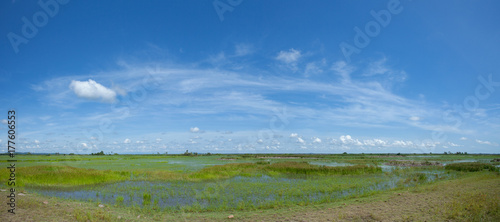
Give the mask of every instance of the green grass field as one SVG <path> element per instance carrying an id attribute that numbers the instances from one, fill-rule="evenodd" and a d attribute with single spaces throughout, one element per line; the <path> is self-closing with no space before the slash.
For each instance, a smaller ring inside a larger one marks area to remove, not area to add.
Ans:
<path id="1" fill-rule="evenodd" d="M 16 191 L 27 195 L 18 196 L 16 215 L 6 215 L 9 221 L 26 221 L 40 211 L 47 210 L 59 212 L 45 216 L 43 221 L 141 221 L 158 220 L 217 221 L 228 219 L 228 215 L 236 215 L 232 220 L 261 221 L 310 221 L 325 221 L 323 217 L 336 216 L 330 220 L 417 220 L 424 217 L 428 220 L 493 221 L 500 219 L 500 179 L 498 162 L 494 162 L 500 155 L 426 155 L 344 154 L 329 155 L 283 154 L 236 154 L 232 155 L 206 155 L 194 156 L 172 155 L 107 155 L 103 156 L 77 155 L 16 155 Z M 392 212 L 394 207 L 377 208 L 378 205 L 391 205 L 388 201 L 395 192 L 412 198 L 397 201 L 408 201 L 408 209 Z M 8 169 L 4 166 L 0 172 L 1 190 L 7 189 Z M 409 208 L 412 203 L 429 210 L 424 212 L 414 212 Z M 7 167 L 8 156 L 2 155 L 0 161 Z M 433 218 L 429 212 L 434 212 L 440 218 Z M 8 212 L 6 206 L 2 206 L 2 211 Z M 439 199 L 433 199 L 441 195 L 446 195 Z"/>

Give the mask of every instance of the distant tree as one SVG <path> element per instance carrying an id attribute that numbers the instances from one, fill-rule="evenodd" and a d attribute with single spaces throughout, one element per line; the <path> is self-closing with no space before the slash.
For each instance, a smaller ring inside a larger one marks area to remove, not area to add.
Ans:
<path id="1" fill-rule="evenodd" d="M 69 153 L 69 155 L 76 155 L 73 153 Z"/>
<path id="2" fill-rule="evenodd" d="M 105 155 L 103 151 L 101 151 L 97 153 L 91 153 L 91 155 Z"/>
<path id="3" fill-rule="evenodd" d="M 343 152 L 344 155 L 348 153 L 347 152 Z"/>

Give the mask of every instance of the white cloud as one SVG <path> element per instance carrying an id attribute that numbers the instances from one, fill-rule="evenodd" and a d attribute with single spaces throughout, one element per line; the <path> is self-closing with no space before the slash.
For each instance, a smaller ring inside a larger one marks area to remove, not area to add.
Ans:
<path id="1" fill-rule="evenodd" d="M 127 138 L 128 139 L 125 139 L 123 143 L 127 144 L 132 142 L 131 141 L 131 140 Z"/>
<path id="2" fill-rule="evenodd" d="M 384 146 L 388 143 L 387 142 L 379 139 L 371 139 L 369 140 L 364 140 L 363 143 L 364 145 L 369 146 Z"/>
<path id="3" fill-rule="evenodd" d="M 411 141 L 395 140 L 397 141 L 393 141 L 392 145 L 394 146 L 398 146 L 405 147 L 410 145 L 414 145 L 413 144 Z"/>
<path id="4" fill-rule="evenodd" d="M 339 136 L 341 137 L 339 138 L 341 142 L 345 145 L 355 145 L 359 146 L 364 144 L 362 143 L 357 139 L 351 139 L 353 138 L 349 135 L 341 135 L 343 136 Z"/>
<path id="5" fill-rule="evenodd" d="M 301 56 L 301 52 L 292 48 L 288 51 L 280 51 L 276 58 L 276 59 L 288 64 L 291 64 L 297 62 L 302 55 Z"/>
<path id="6" fill-rule="evenodd" d="M 70 89 L 79 97 L 92 100 L 100 100 L 103 102 L 111 103 L 116 101 L 116 92 L 108 88 L 107 88 L 91 79 L 87 81 L 80 81 L 72 80 L 69 86 Z"/>
<path id="7" fill-rule="evenodd" d="M 7 126 L 8 122 L 6 119 L 2 119 L 1 122 L 2 124 L 6 124 Z"/>
<path id="8" fill-rule="evenodd" d="M 44 121 L 48 120 L 52 118 L 51 116 L 43 116 L 41 117 L 38 118 Z"/>
<path id="9" fill-rule="evenodd" d="M 352 139 L 350 135 L 345 135 L 347 136 L 342 135 L 341 137 L 340 135 L 340 140 L 344 143 L 347 141 L 353 140 Z"/>
<path id="10" fill-rule="evenodd" d="M 305 143 L 305 141 L 301 138 L 297 138 L 297 142 L 301 143 Z"/>
<path id="11" fill-rule="evenodd" d="M 159 143 L 163 140 L 161 138 L 157 138 L 156 141 L 156 143 Z"/>
<path id="12" fill-rule="evenodd" d="M 82 146 L 86 148 L 89 146 L 85 143 L 81 143 Z"/>
<path id="13" fill-rule="evenodd" d="M 384 78 L 388 80 L 397 81 L 402 82 L 400 81 L 405 81 L 407 77 L 407 73 L 404 71 L 394 70 L 390 67 L 385 64 L 387 60 L 388 59 L 384 58 L 377 61 L 373 62 L 369 64 L 367 69 L 364 72 L 363 76 L 369 76 L 384 75 Z"/>
<path id="14" fill-rule="evenodd" d="M 461 137 L 460 140 L 467 140 L 469 138 L 464 137 Z"/>
<path id="15" fill-rule="evenodd" d="M 252 54 L 254 50 L 252 46 L 248 44 L 239 44 L 235 45 L 235 55 L 238 56 L 243 56 L 247 55 Z"/>
<path id="16" fill-rule="evenodd" d="M 476 139 L 476 141 L 477 143 L 485 145 L 498 146 L 498 145 L 497 143 L 493 143 L 489 141 L 484 141 Z"/>
<path id="17" fill-rule="evenodd" d="M 221 52 L 215 55 L 210 56 L 208 60 L 211 63 L 215 65 L 221 65 L 226 63 L 227 61 L 226 57 L 224 52 Z"/>
<path id="18" fill-rule="evenodd" d="M 41 143 L 37 140 L 34 140 L 35 145 L 36 144 L 37 144 Z"/>
<path id="19" fill-rule="evenodd" d="M 305 71 L 305 75 L 307 76 L 315 74 L 319 74 L 323 72 L 322 68 L 318 64 L 314 62 L 311 62 L 307 64 L 304 73 Z M 324 59 L 322 62 L 322 65 L 325 65 L 326 63 L 326 61 Z"/>
<path id="20" fill-rule="evenodd" d="M 195 133 L 197 133 L 201 130 L 197 127 L 192 127 L 194 128 L 190 128 L 190 132 Z"/>
<path id="21" fill-rule="evenodd" d="M 461 145 L 450 142 L 448 142 L 448 146 L 449 145 L 453 147 L 460 147 Z"/>
<path id="22" fill-rule="evenodd" d="M 298 134 L 296 133 L 291 133 L 290 136 L 292 138 L 298 137 Z"/>
<path id="23" fill-rule="evenodd" d="M 365 71 L 364 76 L 369 76 L 385 74 L 391 70 L 389 69 L 385 66 L 386 58 L 384 58 L 380 60 L 375 62 L 372 62 L 369 66 Z"/>
<path id="24" fill-rule="evenodd" d="M 417 116 L 413 116 L 409 118 L 410 120 L 415 121 L 419 121 L 420 119 L 421 118 Z"/>
<path id="25" fill-rule="evenodd" d="M 342 80 L 345 82 L 350 82 L 350 75 L 354 70 L 354 68 L 348 65 L 347 64 L 345 61 L 341 60 L 342 61 L 338 61 L 333 64 L 331 69 L 337 74 L 341 76 Z"/>
<path id="26" fill-rule="evenodd" d="M 322 142 L 320 138 L 315 138 L 313 141 L 313 143 L 321 143 Z"/>

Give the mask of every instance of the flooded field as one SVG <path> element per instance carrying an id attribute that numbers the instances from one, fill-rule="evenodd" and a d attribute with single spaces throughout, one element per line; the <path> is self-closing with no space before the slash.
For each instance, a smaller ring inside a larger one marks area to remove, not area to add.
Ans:
<path id="1" fill-rule="evenodd" d="M 272 177 L 265 175 L 254 177 L 237 176 L 232 178 L 220 181 L 194 182 L 177 181 L 173 182 L 127 181 L 110 184 L 88 187 L 60 189 L 31 189 L 31 191 L 44 195 L 76 200 L 97 202 L 114 205 L 135 206 L 154 206 L 177 210 L 189 207 L 195 207 L 199 210 L 216 209 L 230 209 L 240 207 L 262 208 L 271 204 L 283 204 L 318 203 L 338 200 L 356 195 L 363 195 L 376 191 L 391 189 L 401 186 L 406 187 L 452 177 L 452 174 L 447 174 L 441 170 L 415 172 L 411 174 L 399 175 L 379 175 L 361 178 L 357 177 L 343 176 L 332 179 L 320 178 L 290 178 Z"/>
<path id="2" fill-rule="evenodd" d="M 407 189 L 463 177 L 467 172 L 478 171 L 498 171 L 498 162 L 495 162 L 496 156 L 482 156 L 422 155 L 414 157 L 410 155 L 401 156 L 389 155 L 256 155 L 170 156 L 136 156 L 132 155 L 96 157 L 84 156 L 54 156 L 42 158 L 38 156 L 27 156 L 19 162 L 24 166 L 16 169 L 23 179 L 21 184 L 23 192 L 43 198 L 55 198 L 60 202 L 68 201 L 93 204 L 103 207 L 113 207 L 141 212 L 216 212 L 279 209 L 296 206 L 312 206 L 366 197 L 393 190 Z"/>

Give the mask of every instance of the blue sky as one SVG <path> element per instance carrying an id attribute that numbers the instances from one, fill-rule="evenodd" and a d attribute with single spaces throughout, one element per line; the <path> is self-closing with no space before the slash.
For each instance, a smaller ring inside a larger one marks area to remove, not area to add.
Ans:
<path id="1" fill-rule="evenodd" d="M 313 1 L 211 1 L 65 1 L 61 0 L 23 1 L 0 2 L 0 28 L 2 36 L 0 43 L 0 107 L 4 114 L 1 126 L 6 135 L 0 139 L 0 152 L 6 152 L 7 137 L 5 120 L 9 109 L 15 109 L 17 113 L 18 152 L 86 153 L 103 151 L 107 153 L 180 153 L 186 150 L 203 153 L 384 153 L 391 152 L 414 153 L 441 153 L 445 151 L 477 153 L 499 153 L 500 147 L 500 22 L 500 3 L 496 1 Z"/>

